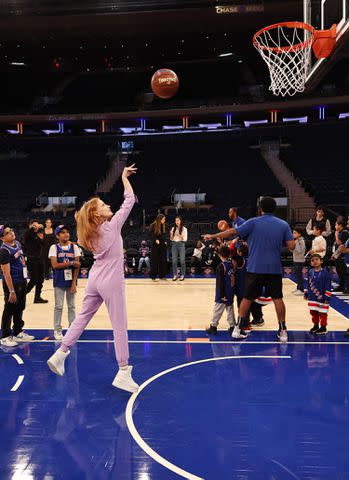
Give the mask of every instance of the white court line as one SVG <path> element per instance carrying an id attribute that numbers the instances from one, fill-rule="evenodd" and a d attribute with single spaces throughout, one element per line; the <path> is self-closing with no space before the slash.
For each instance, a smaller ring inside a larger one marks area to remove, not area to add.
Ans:
<path id="1" fill-rule="evenodd" d="M 198 344 L 202 345 L 221 344 L 235 345 L 242 344 L 248 345 L 269 344 L 276 344 L 283 345 L 292 344 L 301 345 L 305 344 L 314 345 L 324 344 L 331 345 L 349 345 L 349 341 L 340 341 L 336 342 L 326 341 L 290 341 L 283 343 L 279 341 L 238 341 L 234 340 L 230 341 L 188 341 L 184 340 L 180 341 L 152 340 L 131 340 L 127 342 L 130 344 L 142 344 L 146 343 L 155 344 Z M 112 343 L 113 339 L 109 340 L 78 340 L 77 344 L 78 343 Z M 59 343 L 55 340 L 34 340 L 29 343 Z"/>
<path id="2" fill-rule="evenodd" d="M 147 380 L 139 387 L 138 391 L 131 396 L 127 404 L 125 416 L 126 416 L 126 423 L 131 435 L 142 450 L 154 460 L 169 470 L 189 480 L 204 480 L 204 479 L 188 472 L 170 462 L 153 450 L 143 439 L 138 432 L 134 424 L 133 417 L 133 407 L 136 400 L 139 395 L 150 383 L 163 376 L 176 370 L 195 365 L 215 361 L 231 359 L 252 359 L 256 358 L 261 359 L 291 359 L 291 356 L 257 356 L 233 356 L 210 358 L 179 365 L 163 371 L 155 375 Z"/>
<path id="3" fill-rule="evenodd" d="M 25 363 L 23 361 L 22 359 L 19 355 L 15 354 L 12 354 L 12 356 L 17 362 L 17 363 L 21 365 Z"/>
<path id="4" fill-rule="evenodd" d="M 24 379 L 24 375 L 19 375 L 19 376 L 15 384 L 11 389 L 10 391 L 12 392 L 17 391 L 20 386 L 22 383 Z"/>

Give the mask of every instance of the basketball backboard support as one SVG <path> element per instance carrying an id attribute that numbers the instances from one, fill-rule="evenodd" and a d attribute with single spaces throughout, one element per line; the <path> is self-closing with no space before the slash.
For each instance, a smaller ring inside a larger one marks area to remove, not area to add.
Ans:
<path id="1" fill-rule="evenodd" d="M 337 30 L 336 43 L 338 44 L 342 41 L 344 34 L 349 33 L 349 0 L 303 0 L 303 21 L 317 29 L 329 29 L 334 23 L 337 24 Z M 319 74 L 322 68 L 324 63 L 328 61 L 326 58 L 313 61 L 307 77 L 307 82 L 312 81 L 315 74 Z"/>

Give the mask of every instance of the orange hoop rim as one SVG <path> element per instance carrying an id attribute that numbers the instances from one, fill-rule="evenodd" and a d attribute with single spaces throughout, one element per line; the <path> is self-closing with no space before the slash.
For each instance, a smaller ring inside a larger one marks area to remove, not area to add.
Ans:
<path id="1" fill-rule="evenodd" d="M 299 51 L 311 47 L 314 37 L 314 33 L 315 29 L 310 25 L 303 22 L 295 21 L 287 21 L 270 25 L 261 29 L 255 33 L 252 40 L 255 47 L 260 50 L 271 51 L 271 52 L 280 53 L 294 51 Z M 294 45 L 290 46 L 270 47 L 262 45 L 258 42 L 258 37 L 264 32 L 278 28 L 279 27 L 298 28 L 306 30 L 312 33 L 310 37 L 304 41 Z"/>

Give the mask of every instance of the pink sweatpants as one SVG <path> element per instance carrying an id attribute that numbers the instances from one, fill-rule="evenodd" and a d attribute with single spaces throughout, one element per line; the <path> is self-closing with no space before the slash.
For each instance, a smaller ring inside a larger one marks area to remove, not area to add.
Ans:
<path id="1" fill-rule="evenodd" d="M 113 330 L 116 359 L 120 367 L 128 365 L 129 356 L 127 322 L 124 279 L 121 279 L 119 285 L 97 285 L 92 281 L 88 283 L 85 293 L 81 310 L 72 323 L 64 337 L 61 347 L 63 351 L 67 351 L 75 344 L 82 334 L 87 325 L 104 301 L 106 305 L 111 322 Z"/>
<path id="2" fill-rule="evenodd" d="M 63 339 L 61 349 L 67 352 L 77 341 L 93 316 L 104 301 L 107 308 L 113 329 L 116 358 L 120 367 L 127 365 L 129 357 L 127 323 L 125 299 L 125 291 L 123 245 L 121 234 L 121 229 L 135 202 L 135 197 L 133 193 L 125 191 L 125 199 L 121 207 L 109 222 L 104 222 L 99 228 L 94 256 L 95 262 L 90 272 L 81 311 L 74 320 Z"/>

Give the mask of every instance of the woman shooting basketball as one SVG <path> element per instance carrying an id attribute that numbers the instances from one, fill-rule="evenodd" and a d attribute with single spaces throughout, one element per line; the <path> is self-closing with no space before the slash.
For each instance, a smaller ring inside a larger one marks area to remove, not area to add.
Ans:
<path id="1" fill-rule="evenodd" d="M 135 174 L 137 170 L 134 165 L 124 169 L 122 176 L 125 200 L 118 212 L 114 216 L 109 205 L 104 204 L 100 198 L 94 198 L 86 202 L 76 215 L 78 239 L 80 245 L 94 254 L 95 263 L 91 268 L 81 311 L 72 323 L 64 337 L 61 346 L 47 362 L 50 369 L 59 376 L 64 375 L 64 362 L 70 352 L 70 348 L 77 342 L 90 320 L 104 301 L 107 308 L 113 329 L 116 358 L 119 366 L 119 370 L 113 382 L 113 386 L 131 392 L 137 391 L 138 387 L 131 377 L 132 367 L 128 365 L 129 354 L 128 345 L 127 322 L 125 299 L 125 289 L 123 257 L 123 241 L 121 235 L 121 229 L 129 214 L 135 202 L 135 196 L 131 185 L 128 179 L 129 175 Z"/>

